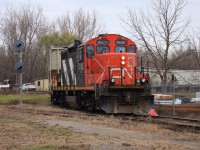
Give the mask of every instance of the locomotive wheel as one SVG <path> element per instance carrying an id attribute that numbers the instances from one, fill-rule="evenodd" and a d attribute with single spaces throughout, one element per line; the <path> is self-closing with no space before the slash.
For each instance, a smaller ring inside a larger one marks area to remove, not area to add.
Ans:
<path id="1" fill-rule="evenodd" d="M 58 96 L 58 94 L 54 92 L 53 93 L 52 95 L 51 93 L 51 103 L 54 105 L 58 105 L 58 100 L 57 102 Z"/>
<path id="2" fill-rule="evenodd" d="M 94 104 L 92 104 L 87 107 L 88 111 L 92 112 L 96 109 L 95 108 Z"/>
<path id="3" fill-rule="evenodd" d="M 60 105 L 64 107 L 68 106 L 67 105 L 66 99 L 66 95 L 65 92 L 61 92 L 59 96 Z"/>
<path id="4" fill-rule="evenodd" d="M 85 107 L 85 98 L 82 96 L 81 95 L 82 92 L 79 92 L 77 93 L 76 102 L 80 108 L 80 109 L 84 109 Z"/>
<path id="5" fill-rule="evenodd" d="M 96 106 L 95 108 L 96 104 L 95 106 L 95 100 L 93 96 L 89 97 L 87 97 L 88 101 L 87 99 L 88 103 L 87 101 L 88 106 L 87 107 L 88 111 L 92 111 L 91 112 L 95 110 Z"/>

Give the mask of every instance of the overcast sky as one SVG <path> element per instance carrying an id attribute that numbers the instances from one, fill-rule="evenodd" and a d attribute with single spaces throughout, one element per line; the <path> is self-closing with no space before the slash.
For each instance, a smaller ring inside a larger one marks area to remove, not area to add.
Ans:
<path id="1" fill-rule="evenodd" d="M 35 6 L 40 6 L 43 10 L 44 15 L 51 21 L 52 21 L 58 17 L 63 15 L 68 11 L 73 13 L 76 9 L 83 8 L 84 11 L 88 12 L 92 12 L 93 10 L 97 11 L 106 26 L 104 30 L 108 33 L 116 33 L 121 34 L 128 37 L 127 33 L 122 27 L 119 17 L 127 16 L 127 8 L 132 8 L 138 10 L 140 9 L 147 10 L 151 7 L 151 4 L 152 0 L 0 0 L 0 11 L 1 15 L 5 8 L 6 5 L 14 7 L 12 8 L 20 9 L 25 3 L 25 5 L 29 3 Z M 186 8 L 185 7 L 184 16 L 185 18 L 190 17 L 192 22 L 191 25 L 195 28 L 200 28 L 200 0 L 188 0 L 188 4 Z"/>

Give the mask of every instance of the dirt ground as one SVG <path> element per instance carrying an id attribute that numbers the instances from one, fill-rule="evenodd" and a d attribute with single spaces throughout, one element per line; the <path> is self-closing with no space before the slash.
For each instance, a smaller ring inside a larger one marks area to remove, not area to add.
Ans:
<path id="1" fill-rule="evenodd" d="M 6 149 L 39 150 L 43 149 L 48 150 L 58 149 L 83 150 L 135 150 L 148 150 L 163 149 L 170 150 L 174 149 L 179 150 L 186 149 L 193 150 L 199 150 L 200 146 L 200 134 L 191 133 L 186 131 L 178 132 L 172 131 L 157 124 L 150 124 L 128 120 L 126 121 L 118 119 L 112 116 L 104 116 L 100 115 L 94 116 L 84 112 L 56 107 L 51 105 L 42 105 L 44 106 L 36 105 L 24 104 L 22 105 L 0 105 L 0 149 Z"/>

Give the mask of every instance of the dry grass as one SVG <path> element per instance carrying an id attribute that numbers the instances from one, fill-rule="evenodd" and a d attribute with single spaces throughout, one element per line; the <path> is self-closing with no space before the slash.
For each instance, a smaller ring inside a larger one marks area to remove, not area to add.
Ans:
<path id="1" fill-rule="evenodd" d="M 60 150 L 65 149 L 75 150 L 102 149 L 142 149 L 182 149 L 186 148 L 182 146 L 179 141 L 183 142 L 186 141 L 192 141 L 198 143 L 200 140 L 200 135 L 184 132 L 174 132 L 170 130 L 166 129 L 159 125 L 155 124 L 146 123 L 130 121 L 126 121 L 118 119 L 113 116 L 104 116 L 100 115 L 96 116 L 88 116 L 83 112 L 72 110 L 68 110 L 57 107 L 53 107 L 49 105 L 35 105 L 26 104 L 22 105 L 6 105 L 0 107 L 0 149 L 11 149 L 34 150 L 51 150 L 56 149 Z M 45 120 L 49 120 L 47 119 L 69 121 L 76 122 L 80 123 L 80 128 L 82 124 L 89 125 L 93 125 L 97 127 L 108 127 L 116 132 L 116 131 L 121 130 L 133 132 L 136 136 L 141 138 L 129 138 L 133 136 L 125 135 L 121 136 L 121 133 L 112 135 L 106 135 L 82 133 L 75 131 L 74 128 L 68 127 L 64 127 L 58 124 L 54 125 L 44 124 Z M 40 110 L 53 114 L 51 115 L 47 115 L 36 113 Z M 58 114 L 63 114 L 70 117 L 62 117 Z M 156 141 L 152 138 L 158 137 Z M 177 141 L 179 144 L 174 143 Z M 41 122 L 37 121 L 40 120 Z M 165 139 L 163 138 L 168 137 Z"/>
<path id="2" fill-rule="evenodd" d="M 83 150 L 86 147 L 80 142 L 85 137 L 79 133 L 75 133 L 72 128 L 65 128 L 58 126 L 49 126 L 49 125 L 38 122 L 31 122 L 26 120 L 20 120 L 19 118 L 7 117 L 0 117 L 0 149 L 15 149 L 30 150 L 28 149 L 38 150 L 45 149 L 43 150 L 64 149 L 73 149 L 71 150 L 80 149 L 81 146 Z"/>
<path id="3" fill-rule="evenodd" d="M 45 124 L 42 120 L 41 122 L 35 121 L 33 122 L 34 119 L 26 118 L 29 116 L 17 116 L 21 114 L 17 112 L 15 117 L 15 115 L 10 116 L 10 114 L 6 115 L 0 116 L 0 149 L 7 149 L 30 150 L 56 150 L 54 149 L 63 150 L 67 150 L 65 149 L 74 150 L 86 150 L 95 148 L 99 146 L 97 142 L 93 144 L 94 141 L 98 141 L 104 139 L 103 137 L 98 135 L 99 134 L 88 134 L 76 132 L 70 127 L 66 128 L 59 125 L 53 125 Z"/>

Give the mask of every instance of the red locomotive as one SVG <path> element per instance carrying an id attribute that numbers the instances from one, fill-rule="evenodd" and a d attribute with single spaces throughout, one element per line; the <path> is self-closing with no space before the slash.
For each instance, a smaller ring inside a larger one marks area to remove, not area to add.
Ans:
<path id="1" fill-rule="evenodd" d="M 71 106 L 72 107 L 77 107 L 90 110 L 99 109 L 104 111 L 107 113 L 147 113 L 152 106 L 153 102 L 153 97 L 150 91 L 150 79 L 148 73 L 145 73 L 144 68 L 142 66 L 139 72 L 138 67 L 138 57 L 136 44 L 131 40 L 123 36 L 116 34 L 103 34 L 84 43 L 77 41 L 61 52 L 61 71 L 51 74 L 51 80 L 55 80 L 51 84 L 51 100 L 53 104 L 58 103 Z"/>

